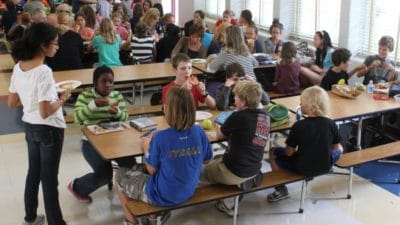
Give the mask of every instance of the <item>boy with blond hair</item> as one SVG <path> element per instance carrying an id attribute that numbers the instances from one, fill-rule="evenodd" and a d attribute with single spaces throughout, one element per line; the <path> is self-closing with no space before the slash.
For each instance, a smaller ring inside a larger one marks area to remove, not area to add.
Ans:
<path id="1" fill-rule="evenodd" d="M 255 81 L 245 81 L 238 82 L 234 89 L 235 96 L 234 99 L 236 107 L 238 110 L 228 117 L 221 127 L 217 127 L 216 131 L 217 139 L 229 139 L 229 145 L 228 149 L 221 158 L 215 159 L 205 166 L 202 174 L 202 178 L 212 183 L 218 183 L 228 185 L 238 185 L 242 190 L 247 190 L 260 184 L 262 179 L 262 175 L 260 171 L 261 167 L 261 163 L 263 159 L 264 149 L 268 139 L 270 128 L 270 119 L 267 112 L 263 107 L 259 107 L 262 91 L 261 85 Z M 233 210 L 226 206 L 223 201 L 216 202 L 216 208 L 220 211 L 230 216 L 233 216 Z"/>
<path id="2" fill-rule="evenodd" d="M 317 85 L 304 90 L 300 98 L 301 102 L 300 104 L 302 113 L 308 116 L 304 119 L 296 122 L 292 127 L 289 135 L 286 141 L 286 148 L 272 148 L 270 151 L 270 160 L 272 171 L 287 169 L 306 176 L 313 176 L 325 173 L 329 171 L 334 163 L 338 160 L 343 150 L 340 141 L 340 137 L 338 129 L 334 121 L 327 117 L 328 112 L 329 100 L 327 92 Z M 287 187 L 283 185 L 275 188 L 275 192 L 268 195 L 267 200 L 270 202 L 275 202 L 289 197 Z"/>

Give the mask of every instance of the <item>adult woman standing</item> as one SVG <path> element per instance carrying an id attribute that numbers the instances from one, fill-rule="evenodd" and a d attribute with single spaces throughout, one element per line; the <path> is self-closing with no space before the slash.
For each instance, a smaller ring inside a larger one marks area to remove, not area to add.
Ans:
<path id="1" fill-rule="evenodd" d="M 331 43 L 331 39 L 327 31 L 317 31 L 314 36 L 313 44 L 316 49 L 316 56 L 315 63 L 308 67 L 301 67 L 300 73 L 301 83 L 306 84 L 310 83 L 314 85 L 319 85 L 325 72 L 333 65 L 331 56 L 334 50 Z"/>
<path id="2" fill-rule="evenodd" d="M 44 202 L 47 219 L 49 225 L 65 225 L 61 211 L 58 198 L 58 173 L 64 135 L 64 129 L 66 126 L 62 113 L 61 107 L 71 94 L 68 92 L 63 92 L 58 98 L 55 83 L 53 78 L 51 69 L 44 64 L 45 57 L 53 57 L 58 49 L 57 29 L 48 24 L 43 23 L 39 23 L 31 26 L 25 33 L 24 37 L 15 42 L 12 48 L 12 55 L 19 61 L 14 67 L 9 89 L 8 106 L 14 108 L 19 106 L 23 107 L 23 115 L 22 119 L 25 126 L 25 132 L 28 149 L 28 159 L 29 165 L 24 194 L 25 210 L 24 224 L 36 224 L 40 225 L 44 223 L 44 215 L 37 215 L 39 183 L 42 184 Z"/>

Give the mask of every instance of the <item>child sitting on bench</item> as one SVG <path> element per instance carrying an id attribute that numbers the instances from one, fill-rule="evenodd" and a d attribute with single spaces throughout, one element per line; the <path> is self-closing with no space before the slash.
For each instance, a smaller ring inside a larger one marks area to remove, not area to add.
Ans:
<path id="1" fill-rule="evenodd" d="M 247 190 L 260 184 L 262 179 L 261 168 L 261 163 L 263 159 L 264 151 L 268 139 L 270 128 L 270 119 L 265 109 L 261 106 L 260 102 L 262 90 L 261 85 L 255 81 L 241 81 L 235 86 L 234 91 L 235 95 L 234 99 L 236 107 L 239 111 L 233 113 L 226 120 L 221 127 L 217 127 L 216 131 L 217 139 L 229 139 L 229 147 L 222 157 L 215 159 L 205 166 L 202 174 L 202 178 L 212 183 L 219 183 L 227 185 L 236 185 L 243 190 Z M 233 210 L 228 208 L 223 201 L 216 202 L 216 208 L 220 211 L 230 216 L 233 216 Z"/>
<path id="2" fill-rule="evenodd" d="M 286 141 L 286 148 L 272 148 L 270 151 L 270 160 L 272 171 L 276 171 L 282 169 L 287 169 L 306 176 L 315 176 L 321 174 L 327 173 L 339 158 L 343 150 L 340 141 L 340 137 L 338 129 L 334 121 L 326 117 L 328 113 L 329 100 L 328 93 L 317 85 L 304 90 L 300 96 L 301 103 L 300 103 L 302 114 L 308 116 L 304 119 L 299 121 L 294 124 Z M 268 195 L 267 200 L 270 202 L 275 202 L 289 197 L 287 187 L 283 185 L 275 188 L 275 192 Z"/>
<path id="3" fill-rule="evenodd" d="M 168 91 L 166 103 L 164 110 L 166 120 L 170 127 L 164 130 L 158 131 L 151 137 L 142 137 L 142 148 L 145 156 L 144 161 L 146 163 L 130 168 L 120 168 L 117 173 L 116 178 L 119 188 L 119 195 L 126 219 L 124 224 L 129 225 L 139 223 L 136 219 L 128 210 L 125 205 L 131 199 L 135 199 L 162 207 L 172 206 L 181 204 L 186 201 L 194 194 L 200 175 L 202 164 L 206 162 L 212 158 L 212 151 L 210 143 L 203 129 L 199 125 L 194 125 L 195 121 L 195 108 L 193 99 L 190 92 L 182 88 L 173 87 Z M 154 216 L 150 216 L 145 223 L 151 225 L 156 223 Z"/>

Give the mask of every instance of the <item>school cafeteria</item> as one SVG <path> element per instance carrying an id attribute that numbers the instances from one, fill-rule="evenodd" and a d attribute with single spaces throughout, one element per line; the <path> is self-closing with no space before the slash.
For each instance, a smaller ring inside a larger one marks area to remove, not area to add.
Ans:
<path id="1" fill-rule="evenodd" d="M 3 184 L 0 189 L 0 224 L 45 225 L 216 225 L 227 224 L 322 225 L 399 225 L 400 204 L 400 1 L 386 0 L 70 0 L 0 0 L 0 178 Z"/>

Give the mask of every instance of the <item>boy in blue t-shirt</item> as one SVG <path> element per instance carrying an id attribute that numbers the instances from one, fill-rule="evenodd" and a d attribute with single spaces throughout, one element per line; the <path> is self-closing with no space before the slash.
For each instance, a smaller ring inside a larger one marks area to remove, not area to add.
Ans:
<path id="1" fill-rule="evenodd" d="M 142 166 L 135 166 L 131 169 L 127 168 L 122 168 L 118 171 L 116 179 L 119 186 L 119 195 L 126 219 L 125 224 L 136 224 L 136 219 L 125 207 L 126 202 L 130 199 L 135 199 L 150 203 L 159 206 L 164 207 L 176 205 L 183 203 L 193 195 L 198 182 L 201 170 L 202 164 L 206 162 L 212 158 L 212 151 L 211 146 L 205 133 L 200 126 L 194 125 L 195 121 L 195 108 L 193 99 L 190 92 L 181 88 L 173 87 L 168 91 L 165 109 L 165 114 L 166 120 L 170 127 L 164 130 L 158 131 L 151 137 L 144 137 L 142 140 L 142 146 L 145 157 L 145 171 Z M 147 218 L 152 222 L 153 218 Z"/>
<path id="2" fill-rule="evenodd" d="M 346 85 L 348 80 L 348 79 L 354 74 L 359 71 L 363 69 L 364 69 L 364 65 L 359 65 L 361 66 L 356 67 L 348 73 L 347 74 L 347 69 L 349 65 L 349 60 L 351 56 L 351 52 L 347 49 L 343 48 L 338 48 L 340 49 L 337 49 L 332 53 L 332 57 L 333 67 L 329 68 L 322 80 L 320 86 L 327 91 L 331 91 L 332 85 L 337 84 L 342 78 L 345 82 Z"/>

